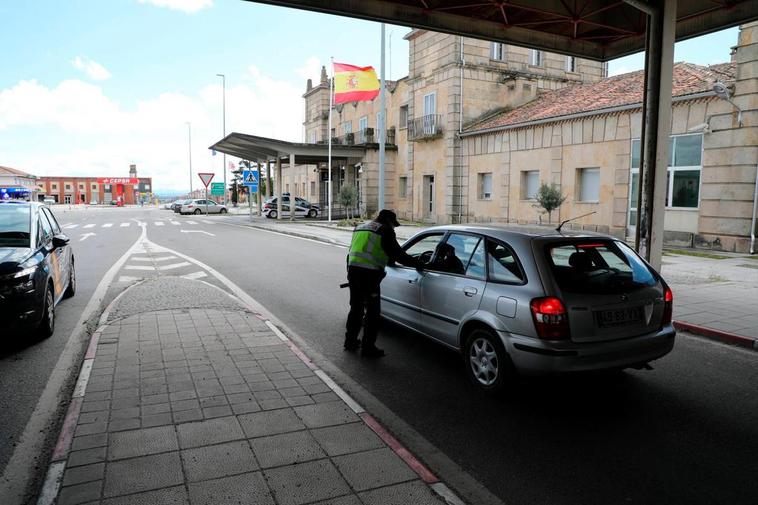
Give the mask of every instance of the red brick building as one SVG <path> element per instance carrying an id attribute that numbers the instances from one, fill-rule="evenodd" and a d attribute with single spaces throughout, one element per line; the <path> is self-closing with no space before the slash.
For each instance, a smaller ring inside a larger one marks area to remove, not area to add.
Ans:
<path id="1" fill-rule="evenodd" d="M 137 177 L 136 165 L 130 165 L 130 172 L 129 177 L 80 177 L 58 176 L 44 176 L 37 179 L 38 199 L 42 200 L 47 197 L 51 197 L 58 203 L 80 204 L 85 203 L 109 204 L 113 201 L 121 201 L 125 204 L 135 204 L 149 201 L 152 196 L 152 177 Z"/>

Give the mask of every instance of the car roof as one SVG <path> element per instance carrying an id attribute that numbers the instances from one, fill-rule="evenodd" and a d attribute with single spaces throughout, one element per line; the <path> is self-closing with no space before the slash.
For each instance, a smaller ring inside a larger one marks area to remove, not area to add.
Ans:
<path id="1" fill-rule="evenodd" d="M 533 226 L 533 227 L 518 225 L 507 226 L 477 225 L 464 224 L 462 225 L 441 225 L 425 229 L 424 232 L 433 231 L 454 231 L 483 234 L 498 239 L 509 242 L 519 241 L 524 242 L 528 242 L 536 238 L 543 239 L 546 241 L 559 240 L 569 238 L 602 238 L 616 240 L 616 238 L 606 234 L 584 231 L 563 230 L 559 232 L 552 228 Z"/>

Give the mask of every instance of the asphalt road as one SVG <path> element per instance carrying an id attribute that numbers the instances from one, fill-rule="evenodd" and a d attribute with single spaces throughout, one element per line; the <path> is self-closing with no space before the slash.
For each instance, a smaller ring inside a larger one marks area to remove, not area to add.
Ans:
<path id="1" fill-rule="evenodd" d="M 687 336 L 679 338 L 673 353 L 654 364 L 655 371 L 629 371 L 620 376 L 592 375 L 521 380 L 505 398 L 487 397 L 466 382 L 458 355 L 402 329 L 387 324 L 378 338 L 389 355 L 381 361 L 366 361 L 341 349 L 348 294 L 337 285 L 345 280 L 345 248 L 228 224 L 233 218 L 180 217 L 163 210 L 102 209 L 98 214 L 61 215 L 61 221 L 78 226 L 69 230 L 79 259 L 79 294 L 60 306 L 57 334 L 47 341 L 4 351 L 0 394 L 4 455 L 34 405 L 34 395 L 44 383 L 59 350 L 78 314 L 105 270 L 135 241 L 138 230 L 135 225 L 122 228 L 119 223 L 135 218 L 146 223 L 148 240 L 196 259 L 225 275 L 306 340 L 307 344 L 363 388 L 507 504 L 677 504 L 755 504 L 758 491 L 754 460 L 758 450 L 757 396 L 758 354 Z M 109 292 L 111 297 L 145 272 L 121 269 Z M 159 275 L 203 275 L 196 265 L 184 265 Z M 446 469 L 434 467 L 435 453 L 419 453 L 444 479 Z M 81 241 L 84 233 L 98 233 Z M 85 221 L 96 225 L 84 230 Z"/>

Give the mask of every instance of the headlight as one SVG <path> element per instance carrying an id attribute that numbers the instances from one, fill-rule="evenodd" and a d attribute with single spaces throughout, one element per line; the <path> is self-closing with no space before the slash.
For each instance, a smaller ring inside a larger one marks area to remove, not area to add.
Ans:
<path id="1" fill-rule="evenodd" d="M 12 278 L 16 279 L 21 278 L 26 276 L 30 276 L 34 274 L 36 270 L 36 266 L 32 267 L 30 267 L 20 271 L 14 274 L 12 274 Z"/>

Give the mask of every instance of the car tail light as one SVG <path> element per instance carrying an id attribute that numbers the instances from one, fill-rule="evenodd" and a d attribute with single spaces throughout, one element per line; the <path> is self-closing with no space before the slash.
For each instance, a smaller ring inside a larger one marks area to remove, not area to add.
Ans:
<path id="1" fill-rule="evenodd" d="M 546 340 L 562 340 L 570 338 L 570 333 L 566 308 L 560 299 L 556 297 L 543 297 L 533 299 L 530 304 L 532 314 L 536 330 L 539 338 Z"/>
<path id="2" fill-rule="evenodd" d="M 663 313 L 662 324 L 665 325 L 671 324 L 673 315 L 673 293 L 671 289 L 667 286 L 665 286 L 664 297 L 664 309 Z"/>
<path id="3" fill-rule="evenodd" d="M 193 204 L 189 204 L 188 207 L 188 208 L 192 208 L 195 206 Z"/>

